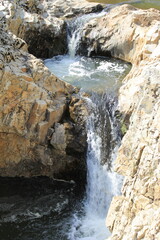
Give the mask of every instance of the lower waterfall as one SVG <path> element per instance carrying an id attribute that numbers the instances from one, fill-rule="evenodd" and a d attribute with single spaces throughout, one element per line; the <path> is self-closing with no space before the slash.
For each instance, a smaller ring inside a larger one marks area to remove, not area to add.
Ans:
<path id="1" fill-rule="evenodd" d="M 93 94 L 92 98 L 89 100 L 92 108 L 92 112 L 88 120 L 87 127 L 87 139 L 88 143 L 87 158 L 87 177 L 86 196 L 83 203 L 83 212 L 80 217 L 79 214 L 74 214 L 72 219 L 73 223 L 70 231 L 68 239 L 73 240 L 99 240 L 107 238 L 110 234 L 105 225 L 105 220 L 109 206 L 113 197 L 120 194 L 120 188 L 122 181 L 122 177 L 116 174 L 113 170 L 113 163 L 115 159 L 118 147 L 120 142 L 120 138 L 118 134 L 118 127 L 115 127 L 116 123 L 116 120 L 114 116 L 114 112 L 115 102 L 111 99 L 105 94 L 101 95 Z"/>

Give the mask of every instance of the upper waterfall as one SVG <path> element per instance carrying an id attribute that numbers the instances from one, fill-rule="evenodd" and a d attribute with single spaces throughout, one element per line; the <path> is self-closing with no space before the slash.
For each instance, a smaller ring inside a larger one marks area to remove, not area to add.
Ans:
<path id="1" fill-rule="evenodd" d="M 97 18 L 107 13 L 103 12 L 96 14 L 98 13 L 92 13 L 88 14 L 78 17 L 75 18 L 67 22 L 67 29 L 68 49 L 68 53 L 70 57 L 75 57 L 76 54 L 80 43 L 81 38 L 81 34 L 84 26 L 88 21 L 94 18 Z"/>

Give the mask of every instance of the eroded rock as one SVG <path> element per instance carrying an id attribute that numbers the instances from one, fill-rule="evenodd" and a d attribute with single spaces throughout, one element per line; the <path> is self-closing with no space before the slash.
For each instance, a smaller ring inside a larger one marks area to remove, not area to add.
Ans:
<path id="1" fill-rule="evenodd" d="M 89 2 L 85 0 L 78 0 L 80 1 L 74 0 L 69 0 L 65 1 L 61 0 L 58 0 L 54 1 L 51 0 L 47 1 L 43 1 L 42 4 L 44 4 L 44 15 L 46 11 L 49 19 L 52 19 L 53 15 L 55 18 L 55 16 L 59 18 L 70 18 L 74 17 L 78 15 L 86 14 L 94 12 L 100 12 L 103 8 L 105 5 L 97 3 L 91 2 Z"/>
<path id="2" fill-rule="evenodd" d="M 159 10 L 153 9 L 145 10 L 141 10 L 134 7 L 130 5 L 121 5 L 123 6 L 116 7 L 112 9 L 103 16 L 93 19 L 86 24 L 83 30 L 81 46 L 80 52 L 84 54 L 93 55 L 101 55 L 110 56 L 124 60 L 138 65 L 140 61 L 150 58 L 156 54 L 158 49 L 159 33 L 159 23 L 160 19 Z"/>
<path id="3" fill-rule="evenodd" d="M 65 54 L 67 51 L 67 36 L 66 23 L 63 19 L 67 17 L 71 17 L 86 13 L 101 11 L 104 7 L 100 4 L 94 3 L 89 3 L 85 0 L 81 0 L 80 2 L 76 0 L 68 1 L 63 1 L 59 0 L 55 1 L 49 1 L 41 0 L 43 1 L 32 0 L 28 0 L 12 1 L 6 0 L 3 4 L 3 11 L 7 18 L 8 24 L 9 29 L 18 37 L 22 39 L 27 43 L 28 47 L 28 51 L 35 56 L 39 58 L 50 58 L 56 55 Z"/>
<path id="4" fill-rule="evenodd" d="M 25 3 L 25 1 L 18 2 L 14 1 L 10 3 L 6 1 L 5 8 L 6 6 L 5 12 L 6 10 L 8 26 L 9 30 L 13 33 L 18 37 L 22 39 L 27 43 L 28 47 L 28 51 L 38 58 L 47 58 L 52 57 L 56 55 L 66 53 L 67 49 L 67 43 L 66 24 L 64 20 L 58 19 L 54 17 L 51 22 L 48 18 L 45 18 L 40 14 L 31 11 L 30 3 Z"/>
<path id="5" fill-rule="evenodd" d="M 44 176 L 55 177 L 66 179 L 74 179 L 78 181 L 83 181 L 85 176 L 85 160 L 84 156 L 86 148 L 86 136 L 80 135 L 85 127 L 79 125 L 78 132 L 76 123 L 72 122 L 70 117 L 69 106 L 71 99 L 71 95 L 77 90 L 70 85 L 60 80 L 55 76 L 44 66 L 43 62 L 27 52 L 27 45 L 24 40 L 17 37 L 8 31 L 8 21 L 3 14 L 1 21 L 0 50 L 1 48 L 0 59 L 1 66 L 0 73 L 0 176 L 23 176 L 28 177 L 44 175 Z M 64 127 L 65 131 L 65 135 L 63 141 L 67 140 L 66 147 L 60 152 L 59 139 L 55 136 L 57 123 Z M 78 142 L 78 138 L 82 140 L 83 144 Z M 77 131 L 76 140 L 74 131 Z M 78 148 L 74 148 L 76 142 Z"/>

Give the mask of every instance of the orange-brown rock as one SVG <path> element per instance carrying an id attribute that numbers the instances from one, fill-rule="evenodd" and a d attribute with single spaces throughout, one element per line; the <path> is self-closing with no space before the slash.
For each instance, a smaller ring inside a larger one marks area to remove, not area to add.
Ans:
<path id="1" fill-rule="evenodd" d="M 5 15 L 1 16 L 0 37 L 0 61 L 1 65 L 0 72 L 0 176 L 23 176 L 30 177 L 43 175 L 53 177 L 59 177 L 78 180 L 83 178 L 85 165 L 84 156 L 86 148 L 86 137 L 77 132 L 77 124 L 70 122 L 69 111 L 69 105 L 71 98 L 71 94 L 75 92 L 75 88 L 68 84 L 60 80 L 49 71 L 44 65 L 42 60 L 36 58 L 27 52 L 27 46 L 25 42 L 8 31 L 8 27 Z M 61 152 L 56 147 L 59 143 L 55 135 L 56 127 L 59 122 L 66 128 L 66 147 L 65 151 Z M 79 139 L 83 139 L 83 144 L 79 143 L 74 138 Z M 75 141 L 77 144 L 77 150 L 72 145 Z M 79 129 L 84 130 L 84 127 L 79 125 Z M 78 150 L 78 158 L 76 155 Z"/>

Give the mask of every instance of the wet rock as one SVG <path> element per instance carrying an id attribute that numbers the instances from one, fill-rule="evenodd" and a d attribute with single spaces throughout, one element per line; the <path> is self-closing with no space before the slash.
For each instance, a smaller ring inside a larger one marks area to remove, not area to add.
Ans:
<path id="1" fill-rule="evenodd" d="M 82 126 L 83 125 L 84 125 L 87 119 L 88 114 L 88 110 L 86 100 L 85 102 L 84 98 L 76 96 L 72 96 L 71 101 L 69 108 L 70 116 L 72 120 L 73 121 L 78 124 Z"/>

